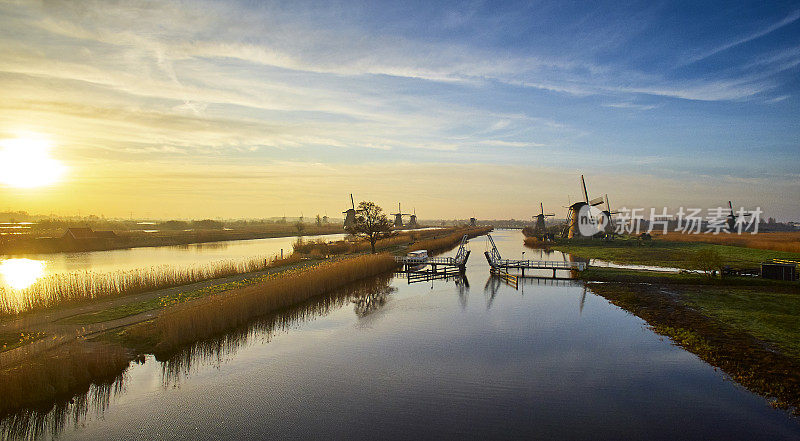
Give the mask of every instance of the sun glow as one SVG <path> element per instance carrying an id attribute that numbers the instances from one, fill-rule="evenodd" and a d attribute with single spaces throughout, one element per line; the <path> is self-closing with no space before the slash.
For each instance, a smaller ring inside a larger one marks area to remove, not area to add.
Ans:
<path id="1" fill-rule="evenodd" d="M 22 188 L 31 188 L 51 185 L 59 181 L 67 169 L 62 163 L 50 157 L 49 152 L 52 147 L 51 143 L 45 139 L 34 137 L 24 137 L 11 139 L 0 140 L 0 182 L 13 187 Z"/>
<path id="2" fill-rule="evenodd" d="M 44 275 L 45 266 L 45 262 L 22 258 L 20 259 L 9 259 L 0 261 L 0 275 L 7 286 L 13 289 L 24 289 L 30 286 L 37 280 Z"/>

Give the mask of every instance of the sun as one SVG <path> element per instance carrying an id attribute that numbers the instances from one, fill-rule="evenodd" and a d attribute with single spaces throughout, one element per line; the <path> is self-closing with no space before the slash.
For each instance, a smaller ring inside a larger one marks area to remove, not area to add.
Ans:
<path id="1" fill-rule="evenodd" d="M 16 188 L 33 188 L 51 185 L 59 181 L 67 169 L 62 163 L 50 157 L 49 152 L 53 145 L 46 139 L 39 137 L 21 137 L 17 138 L 0 140 L 0 182 Z"/>

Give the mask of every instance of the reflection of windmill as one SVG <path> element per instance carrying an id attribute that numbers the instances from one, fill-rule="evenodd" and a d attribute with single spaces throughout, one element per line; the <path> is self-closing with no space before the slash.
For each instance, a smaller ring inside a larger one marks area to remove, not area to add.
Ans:
<path id="1" fill-rule="evenodd" d="M 561 235 L 568 238 L 585 237 L 581 233 L 579 228 L 581 212 L 585 206 L 595 206 L 603 203 L 604 199 L 601 197 L 589 200 L 584 177 L 585 176 L 581 175 L 581 181 L 584 197 L 584 201 L 580 201 L 570 205 L 568 208 L 567 223 L 565 227 L 565 231 Z M 588 212 L 584 211 L 584 216 L 588 216 Z"/>
<path id="2" fill-rule="evenodd" d="M 398 211 L 397 213 L 393 213 L 391 214 L 395 216 L 394 226 L 397 227 L 402 227 L 404 226 L 403 221 L 403 216 L 411 216 L 411 214 L 407 213 L 402 213 L 401 206 L 399 202 L 398 204 Z"/>
<path id="3" fill-rule="evenodd" d="M 351 194 L 351 208 L 342 213 L 345 214 L 344 229 L 349 229 L 355 225 L 356 219 L 356 211 L 354 203 L 353 194 Z"/>
<path id="4" fill-rule="evenodd" d="M 732 203 L 733 202 L 729 201 L 729 205 L 730 213 L 727 217 L 728 230 L 732 232 L 736 229 L 738 222 L 743 222 L 738 219 L 740 217 L 750 216 L 754 215 L 752 213 L 741 211 L 738 217 L 733 209 Z"/>

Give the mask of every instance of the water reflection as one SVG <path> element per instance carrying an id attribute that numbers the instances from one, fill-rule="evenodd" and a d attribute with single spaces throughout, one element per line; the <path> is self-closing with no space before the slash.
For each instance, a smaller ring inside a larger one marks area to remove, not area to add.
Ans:
<path id="1" fill-rule="evenodd" d="M 24 258 L 17 258 L 13 259 L 7 259 L 0 261 L 0 276 L 2 276 L 3 284 L 13 289 L 19 290 L 27 288 L 44 275 L 46 266 L 45 262 L 41 261 Z"/>
<path id="2" fill-rule="evenodd" d="M 386 304 L 389 295 L 396 290 L 388 285 L 393 277 L 390 273 L 376 278 L 355 283 L 325 296 L 321 296 L 304 303 L 253 321 L 244 327 L 229 332 L 218 337 L 194 343 L 162 362 L 162 385 L 166 388 L 172 387 L 191 374 L 193 368 L 201 366 L 218 366 L 233 357 L 240 349 L 252 344 L 264 344 L 269 342 L 277 335 L 285 333 L 299 324 L 329 315 L 332 312 L 352 303 L 356 315 L 364 317 L 376 311 Z"/>
<path id="3" fill-rule="evenodd" d="M 47 437 L 56 439 L 62 431 L 70 426 L 78 427 L 91 415 L 100 416 L 109 408 L 113 398 L 125 393 L 125 375 L 121 374 L 111 382 L 92 385 L 87 393 L 79 395 L 68 401 L 64 401 L 53 404 L 48 410 L 32 409 L 24 410 L 4 417 L 0 423 L 0 440 L 34 440 Z"/>
<path id="4" fill-rule="evenodd" d="M 301 323 L 325 316 L 349 304 L 354 304 L 354 313 L 360 317 L 365 317 L 381 309 L 397 289 L 390 286 L 392 275 L 388 274 L 369 280 L 358 282 L 325 296 L 321 296 L 304 303 L 253 321 L 246 326 L 217 337 L 192 344 L 165 360 L 157 360 L 148 356 L 148 362 L 161 362 L 161 384 L 164 389 L 174 387 L 191 374 L 193 368 L 208 365 L 218 366 L 230 359 L 242 348 L 252 344 L 262 344 L 270 342 L 276 335 L 284 333 Z M 4 417 L 0 423 L 0 439 L 39 439 L 45 437 L 54 438 L 71 425 L 77 427 L 91 414 L 101 417 L 115 398 L 125 392 L 125 372 L 111 383 L 92 385 L 87 393 L 73 397 L 69 402 L 54 403 L 48 410 L 24 410 Z"/>

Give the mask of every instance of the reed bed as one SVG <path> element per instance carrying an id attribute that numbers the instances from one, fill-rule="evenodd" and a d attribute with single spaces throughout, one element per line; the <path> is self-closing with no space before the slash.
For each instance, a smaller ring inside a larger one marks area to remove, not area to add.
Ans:
<path id="1" fill-rule="evenodd" d="M 800 232 L 772 232 L 753 234 L 720 234 L 716 235 L 712 234 L 683 234 L 676 232 L 669 232 L 666 234 L 660 234 L 657 237 L 667 241 L 680 242 L 698 242 L 734 246 L 767 250 L 800 253 Z"/>
<path id="2" fill-rule="evenodd" d="M 13 367 L 0 370 L 0 416 L 21 408 L 50 408 L 55 400 L 67 400 L 76 394 L 88 391 L 92 384 L 109 383 L 116 381 L 128 366 L 133 357 L 119 345 L 78 340 L 47 352 L 36 355 Z"/>
<path id="3" fill-rule="evenodd" d="M 524 245 L 530 248 L 541 249 L 549 249 L 554 242 L 543 241 L 535 237 L 526 237 L 524 240 Z"/>
<path id="4" fill-rule="evenodd" d="M 490 227 L 474 228 L 463 229 L 445 236 L 421 241 L 415 243 L 409 247 L 409 251 L 426 250 L 430 253 L 440 252 L 451 248 L 460 242 L 465 234 L 470 238 L 476 237 L 481 235 L 486 234 L 492 230 L 491 226 Z"/>
<path id="5" fill-rule="evenodd" d="M 371 247 L 369 243 L 366 239 L 330 241 L 330 242 L 321 239 L 307 241 L 300 238 L 293 244 L 293 252 L 313 256 L 327 256 L 370 251 Z M 430 237 L 447 233 L 456 230 L 452 229 L 446 230 L 428 230 L 405 232 L 398 233 L 390 237 L 378 240 L 376 243 L 376 250 L 384 250 L 389 248 L 414 242 L 422 238 Z"/>
<path id="6" fill-rule="evenodd" d="M 106 273 L 96 273 L 87 271 L 52 275 L 41 278 L 27 288 L 20 290 L 7 290 L 0 287 L 0 315 L 12 315 L 77 302 L 144 292 L 239 274 L 263 270 L 274 267 L 300 262 L 301 256 L 292 255 L 283 259 L 276 257 L 259 257 L 236 261 L 234 260 L 213 262 L 208 264 L 189 267 L 180 267 L 167 265 Z"/>
<path id="7" fill-rule="evenodd" d="M 329 292 L 356 281 L 390 271 L 397 266 L 391 254 L 365 255 L 318 264 L 313 267 L 283 272 L 258 284 L 236 289 L 216 295 L 177 305 L 159 316 L 153 325 L 139 326 L 128 331 L 131 338 L 155 343 L 155 353 L 160 354 L 169 354 L 184 345 L 205 339 L 244 325 L 250 320 Z"/>

